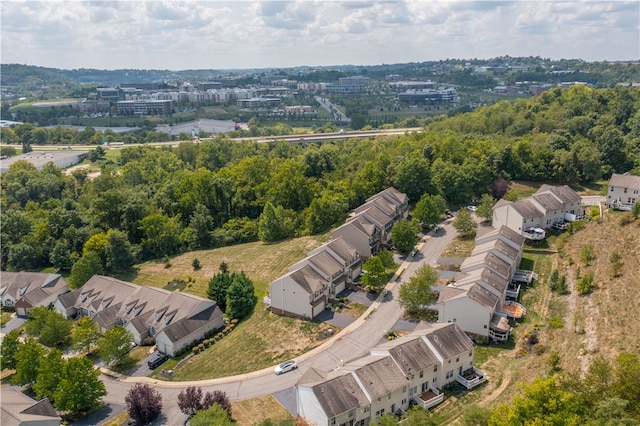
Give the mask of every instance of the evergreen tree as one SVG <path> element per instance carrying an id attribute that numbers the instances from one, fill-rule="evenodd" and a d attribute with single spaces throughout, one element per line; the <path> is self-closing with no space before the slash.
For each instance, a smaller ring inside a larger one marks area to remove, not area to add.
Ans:
<path id="1" fill-rule="evenodd" d="M 258 235 L 259 239 L 265 242 L 273 242 L 284 238 L 281 221 L 279 219 L 276 214 L 276 210 L 271 202 L 267 202 L 264 207 L 258 222 Z"/>
<path id="2" fill-rule="evenodd" d="M 214 300 L 223 312 L 226 310 L 227 304 L 227 292 L 232 283 L 232 278 L 227 269 L 223 271 L 221 266 L 221 271 L 212 277 L 209 282 L 207 292 L 207 297 L 212 300 Z"/>
<path id="3" fill-rule="evenodd" d="M 232 282 L 227 291 L 226 314 L 231 318 L 242 319 L 250 315 L 257 301 L 252 281 L 242 272 L 232 274 Z"/>

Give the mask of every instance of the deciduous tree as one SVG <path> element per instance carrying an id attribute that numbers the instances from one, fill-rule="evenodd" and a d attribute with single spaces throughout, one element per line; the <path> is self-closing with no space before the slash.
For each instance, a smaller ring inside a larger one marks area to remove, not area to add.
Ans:
<path id="1" fill-rule="evenodd" d="M 131 333 L 122 326 L 118 325 L 106 331 L 104 335 L 99 342 L 99 354 L 106 366 L 114 365 L 119 365 L 125 361 L 131 348 L 132 338 Z"/>
<path id="2" fill-rule="evenodd" d="M 421 317 L 421 311 L 438 298 L 432 291 L 432 286 L 438 282 L 438 275 L 436 271 L 428 265 L 424 265 L 416 271 L 415 275 L 411 277 L 409 281 L 401 285 L 399 291 L 399 304 L 412 316 Z"/>
<path id="3" fill-rule="evenodd" d="M 487 194 L 483 194 L 480 202 L 477 208 L 476 215 L 486 221 L 490 221 L 493 215 L 493 206 L 495 203 L 495 201 L 491 195 Z"/>
<path id="4" fill-rule="evenodd" d="M 77 321 L 73 327 L 72 338 L 74 350 L 81 352 L 90 351 L 93 345 L 97 344 L 101 337 L 98 325 L 90 316 L 84 316 Z"/>
<path id="5" fill-rule="evenodd" d="M 161 413 L 162 407 L 162 397 L 159 392 L 147 385 L 148 384 L 136 383 L 129 391 L 125 398 L 129 415 L 133 419 L 140 424 L 145 424 L 154 420 Z"/>
<path id="6" fill-rule="evenodd" d="M 415 208 L 412 213 L 414 218 L 425 225 L 432 224 L 436 224 L 440 222 L 447 208 L 445 200 L 439 195 L 424 194 L 417 203 Z"/>
<path id="7" fill-rule="evenodd" d="M 7 333 L 3 338 L 1 343 L 0 350 L 1 363 L 2 369 L 14 369 L 16 365 L 15 353 L 17 353 L 20 343 L 20 332 L 15 329 Z"/>
<path id="8" fill-rule="evenodd" d="M 30 337 L 19 345 L 14 357 L 16 374 L 12 377 L 12 382 L 17 385 L 29 385 L 35 382 L 38 372 L 39 362 L 46 355 L 46 351 L 34 338 Z"/>
<path id="9" fill-rule="evenodd" d="M 90 252 L 83 256 L 75 263 L 71 269 L 71 274 L 68 279 L 69 285 L 71 289 L 77 289 L 81 287 L 92 277 L 97 274 L 103 274 L 102 262 L 96 253 Z"/>
<path id="10" fill-rule="evenodd" d="M 361 280 L 368 290 L 373 291 L 377 291 L 381 289 L 387 281 L 387 279 L 384 266 L 378 257 L 373 256 L 366 260 L 363 265 L 364 272 Z"/>
<path id="11" fill-rule="evenodd" d="M 467 236 L 473 233 L 477 226 L 470 213 L 465 209 L 458 211 L 456 218 L 453 222 L 453 225 L 460 234 L 464 236 Z"/>
<path id="12" fill-rule="evenodd" d="M 413 250 L 418 240 L 417 234 L 419 230 L 416 224 L 405 219 L 402 219 L 394 225 L 391 231 L 391 237 L 395 245 L 399 251 L 406 254 Z"/>

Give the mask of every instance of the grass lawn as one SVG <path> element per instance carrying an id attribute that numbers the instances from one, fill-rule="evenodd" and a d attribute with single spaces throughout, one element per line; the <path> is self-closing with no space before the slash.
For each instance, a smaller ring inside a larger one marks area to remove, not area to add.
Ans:
<path id="1" fill-rule="evenodd" d="M 232 402 L 232 416 L 239 425 L 252 425 L 267 419 L 272 420 L 274 425 L 284 426 L 286 425 L 295 426 L 295 420 L 286 409 L 285 409 L 270 395 L 260 397 L 236 402 Z"/>
<path id="2" fill-rule="evenodd" d="M 442 257 L 459 258 L 469 257 L 471 253 L 475 247 L 475 235 L 471 236 L 461 237 L 454 238 L 447 246 L 441 255 Z"/>
<path id="3" fill-rule="evenodd" d="M 0 325 L 4 326 L 7 322 L 11 320 L 12 316 L 12 314 L 8 312 L 2 311 L 0 315 Z"/>
<path id="4" fill-rule="evenodd" d="M 261 299 L 268 293 L 268 284 L 287 271 L 290 265 L 305 257 L 307 253 L 329 239 L 330 233 L 318 236 L 297 238 L 273 244 L 256 242 L 210 250 L 187 253 L 170 259 L 171 267 L 167 268 L 162 261 L 145 262 L 119 278 L 141 285 L 152 286 L 176 290 L 167 284 L 176 278 L 190 283 L 179 290 L 205 297 L 209 280 L 218 270 L 221 263 L 226 262 L 230 271 L 244 271 L 254 282 L 258 302 L 252 316 L 239 324 L 234 331 L 222 340 L 191 359 L 174 373 L 173 380 L 192 380 L 228 376 L 265 368 L 301 354 L 322 343 L 319 336 L 329 325 L 278 316 L 266 311 Z M 191 264 L 194 258 L 198 258 L 203 267 L 195 272 Z M 173 369 L 177 361 L 169 360 L 162 368 Z M 223 358 L 227 362 L 218 362 Z"/>

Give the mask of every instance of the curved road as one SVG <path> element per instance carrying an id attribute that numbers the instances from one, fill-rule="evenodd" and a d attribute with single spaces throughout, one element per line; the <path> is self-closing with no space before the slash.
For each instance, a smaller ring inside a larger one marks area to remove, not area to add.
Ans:
<path id="1" fill-rule="evenodd" d="M 328 341 L 313 350 L 298 357 L 299 369 L 280 376 L 274 375 L 272 367 L 246 374 L 223 378 L 190 382 L 170 382 L 143 377 L 126 377 L 115 379 L 107 376 L 103 377 L 108 393 L 104 401 L 115 406 L 122 406 L 126 394 L 134 382 L 148 383 L 157 389 L 163 396 L 163 418 L 159 424 L 183 424 L 187 417 L 181 413 L 177 406 L 177 396 L 186 386 L 195 385 L 206 391 L 218 389 L 225 391 L 231 400 L 241 400 L 275 393 L 294 386 L 305 371 L 312 366 L 324 370 L 333 369 L 342 363 L 367 354 L 369 350 L 378 344 L 387 330 L 391 329 L 401 316 L 402 311 L 397 301 L 399 283 L 406 282 L 422 264 L 435 265 L 442 251 L 457 234 L 451 223 L 451 219 L 440 225 L 441 230 L 435 235 L 432 231 L 418 243 L 418 253 L 413 257 L 407 257 L 398 270 L 400 280 L 394 279 L 385 286 L 394 296 L 384 302 L 380 296 L 362 316 Z"/>

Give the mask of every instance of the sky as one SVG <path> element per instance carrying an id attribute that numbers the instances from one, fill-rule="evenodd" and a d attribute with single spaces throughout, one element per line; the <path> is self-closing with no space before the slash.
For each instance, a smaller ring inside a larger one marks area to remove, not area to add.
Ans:
<path id="1" fill-rule="evenodd" d="M 296 66 L 369 65 L 427 61 L 449 59 L 486 59 L 499 56 L 537 56 L 554 59 L 569 58 L 590 61 L 640 60 L 640 1 L 449 1 L 361 1 L 304 0 L 292 1 L 143 1 L 57 1 L 3 0 L 0 4 L 0 62 L 70 69 L 79 68 L 117 69 L 125 68 L 182 70 L 199 69 L 285 68 Z"/>

